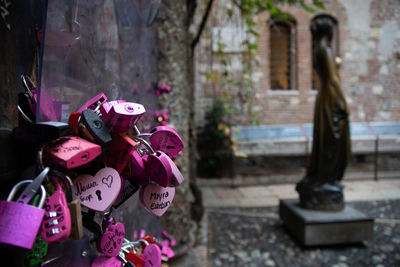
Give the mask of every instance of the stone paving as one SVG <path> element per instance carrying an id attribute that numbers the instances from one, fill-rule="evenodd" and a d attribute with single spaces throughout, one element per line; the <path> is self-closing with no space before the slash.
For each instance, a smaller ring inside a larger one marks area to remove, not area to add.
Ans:
<path id="1" fill-rule="evenodd" d="M 279 200 L 287 198 L 298 198 L 294 184 L 246 186 L 207 186 L 206 180 L 200 182 L 206 212 L 203 217 L 198 232 L 198 239 L 196 244 L 185 257 L 173 260 L 168 265 L 173 267 L 194 266 L 330 266 L 338 267 L 355 266 L 400 266 L 400 178 L 374 181 L 344 181 L 346 203 L 375 218 L 374 237 L 373 241 L 366 241 L 361 244 L 310 248 L 304 248 L 291 237 L 285 230 L 279 218 L 278 210 Z"/>

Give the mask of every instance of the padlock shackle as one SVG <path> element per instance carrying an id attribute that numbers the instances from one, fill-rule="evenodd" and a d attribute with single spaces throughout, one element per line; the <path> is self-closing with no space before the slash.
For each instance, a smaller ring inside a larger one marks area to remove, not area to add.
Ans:
<path id="1" fill-rule="evenodd" d="M 17 105 L 17 108 L 24 120 L 30 123 L 34 123 L 33 122 L 23 111 L 19 105 Z"/>
<path id="2" fill-rule="evenodd" d="M 26 92 L 31 103 L 32 104 L 36 103 L 36 101 L 33 94 L 31 89 L 26 80 L 26 79 L 24 75 L 21 75 L 21 79 L 24 86 L 25 92 Z M 32 87 L 36 87 L 33 84 L 33 83 L 29 77 L 28 76 L 28 80 Z"/>
<path id="3" fill-rule="evenodd" d="M 144 139 L 140 137 L 136 137 L 133 139 L 138 141 L 146 147 L 151 153 L 151 154 L 155 154 L 155 152 L 149 143 Z"/>
<path id="4" fill-rule="evenodd" d="M 34 181 L 32 180 L 23 180 L 16 184 L 12 189 L 7 198 L 7 201 L 12 201 L 17 191 L 22 185 L 31 183 Z M 41 190 L 41 197 L 38 208 L 42 209 L 46 198 L 46 191 L 43 185 L 40 186 Z"/>
<path id="5" fill-rule="evenodd" d="M 63 181 L 69 188 L 69 189 L 71 196 L 71 200 L 72 202 L 75 198 L 74 190 L 74 186 L 72 181 L 70 177 L 67 175 L 59 171 L 52 169 L 50 174 L 48 175 L 52 176 L 52 175 L 57 177 L 63 180 Z"/>

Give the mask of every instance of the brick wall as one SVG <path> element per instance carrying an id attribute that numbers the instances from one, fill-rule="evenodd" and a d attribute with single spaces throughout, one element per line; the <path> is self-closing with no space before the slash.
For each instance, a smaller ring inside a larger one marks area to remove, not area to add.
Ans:
<path id="1" fill-rule="evenodd" d="M 239 92 L 245 91 L 245 88 L 222 88 L 207 78 L 207 74 L 216 69 L 221 69 L 215 54 L 212 49 L 213 41 L 212 28 L 221 27 L 241 27 L 243 24 L 240 19 L 239 13 L 236 9 L 232 20 L 226 16 L 226 5 L 231 5 L 229 0 L 220 0 L 215 2 L 210 19 L 195 52 L 195 75 L 196 123 L 199 127 L 204 124 L 204 114 L 212 102 L 213 98 L 219 97 L 223 91 L 230 94 L 236 110 L 240 116 L 233 116 L 233 124 L 248 125 L 253 117 L 261 124 L 279 124 L 308 123 L 312 122 L 316 91 L 311 89 L 312 60 L 311 55 L 311 33 L 309 29 L 311 21 L 314 17 L 320 14 L 327 14 L 337 19 L 339 32 L 339 54 L 342 59 L 342 66 L 340 71 L 343 91 L 347 97 L 351 112 L 351 121 L 400 121 L 400 7 L 397 0 L 359 0 L 349 1 L 343 0 L 325 1 L 326 11 L 311 14 L 296 6 L 282 6 L 283 10 L 293 15 L 296 21 L 296 52 L 297 86 L 296 90 L 284 91 L 272 91 L 269 87 L 269 35 L 267 23 L 270 15 L 265 12 L 257 15 L 260 36 L 258 40 L 259 48 L 256 57 L 260 64 L 254 65 L 253 72 L 254 91 L 251 104 L 241 101 Z M 240 81 L 241 77 L 240 64 L 233 64 L 233 76 Z M 233 62 L 240 62 L 242 55 L 240 51 L 229 52 Z M 253 115 L 248 114 L 248 104 L 253 108 Z"/>

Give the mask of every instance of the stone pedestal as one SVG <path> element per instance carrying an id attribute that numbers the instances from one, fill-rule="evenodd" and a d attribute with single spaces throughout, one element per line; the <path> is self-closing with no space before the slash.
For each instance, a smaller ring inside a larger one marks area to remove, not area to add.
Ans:
<path id="1" fill-rule="evenodd" d="M 280 217 L 284 224 L 292 235 L 305 246 L 328 245 L 348 243 L 355 243 L 372 239 L 373 235 L 373 231 L 374 219 L 365 215 L 347 204 L 343 210 L 337 212 L 327 211 L 319 211 L 304 209 L 299 206 L 299 200 L 295 199 L 280 200 L 279 212 Z"/>

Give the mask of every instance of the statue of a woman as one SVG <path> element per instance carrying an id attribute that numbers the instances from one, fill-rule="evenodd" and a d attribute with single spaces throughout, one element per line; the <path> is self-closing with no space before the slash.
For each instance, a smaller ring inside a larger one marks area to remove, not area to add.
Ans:
<path id="1" fill-rule="evenodd" d="M 314 65 L 320 79 L 320 86 L 315 105 L 314 114 L 313 145 L 310 163 L 307 169 L 306 176 L 297 184 L 296 188 L 300 197 L 300 204 L 303 208 L 319 210 L 341 210 L 344 206 L 343 192 L 341 182 L 345 169 L 350 159 L 351 153 L 351 146 L 349 126 L 349 111 L 346 100 L 341 88 L 337 65 L 336 66 L 335 58 L 330 47 L 333 31 L 333 24 L 331 20 L 325 17 L 315 19 L 311 26 L 315 48 L 313 57 L 314 59 Z"/>

